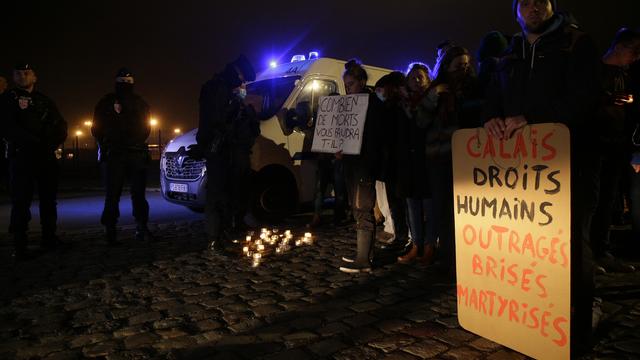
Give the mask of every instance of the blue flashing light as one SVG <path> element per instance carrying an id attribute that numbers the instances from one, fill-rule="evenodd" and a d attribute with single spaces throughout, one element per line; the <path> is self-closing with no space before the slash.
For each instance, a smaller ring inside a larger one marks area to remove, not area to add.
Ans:
<path id="1" fill-rule="evenodd" d="M 305 55 L 294 55 L 291 60 L 291 62 L 303 61 L 307 60 L 306 59 Z"/>
<path id="2" fill-rule="evenodd" d="M 308 56 L 309 61 L 310 60 L 317 59 L 319 56 L 319 52 L 315 51 L 311 51 Z"/>
<path id="3" fill-rule="evenodd" d="M 278 64 L 277 63 L 276 61 L 270 61 L 269 66 L 271 68 L 276 68 Z"/>

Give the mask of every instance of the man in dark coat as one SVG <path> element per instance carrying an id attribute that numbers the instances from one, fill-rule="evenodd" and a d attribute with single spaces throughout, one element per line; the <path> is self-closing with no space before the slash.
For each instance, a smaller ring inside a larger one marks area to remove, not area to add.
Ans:
<path id="1" fill-rule="evenodd" d="M 200 97 L 199 127 L 196 137 L 197 142 L 196 153 L 191 149 L 191 155 L 206 157 L 207 169 L 206 229 L 211 248 L 217 251 L 223 251 L 230 231 L 237 230 L 242 226 L 248 203 L 251 149 L 260 131 L 256 115 L 252 107 L 245 105 L 244 100 L 246 93 L 245 82 L 255 81 L 255 73 L 247 58 L 241 55 L 237 60 L 228 64 L 222 72 L 216 75 L 202 86 Z"/>
<path id="2" fill-rule="evenodd" d="M 571 329 L 572 351 L 588 347 L 590 342 L 593 294 L 593 264 L 589 238 L 590 224 L 597 200 L 594 171 L 592 161 L 594 155 L 594 121 L 593 117 L 597 96 L 596 76 L 598 59 L 594 43 L 568 16 L 557 12 L 555 1 L 543 0 L 513 0 L 513 11 L 523 32 L 515 35 L 509 48 L 500 62 L 493 80 L 488 89 L 485 110 L 485 128 L 491 136 L 500 139 L 511 137 L 515 131 L 531 123 L 560 122 L 566 124 L 571 131 L 572 153 L 572 180 L 581 180 L 572 182 L 572 242 L 571 246 L 572 284 L 571 294 L 573 311 Z"/>
<path id="3" fill-rule="evenodd" d="M 106 194 L 104 208 L 100 222 L 105 226 L 106 242 L 111 245 L 118 245 L 116 226 L 119 216 L 119 202 L 125 180 L 129 176 L 131 183 L 131 197 L 134 217 L 137 223 L 136 232 L 136 239 L 141 240 L 152 238 L 147 226 L 149 215 L 149 206 L 145 196 L 146 180 L 146 174 L 150 158 L 146 141 L 150 133 L 150 109 L 146 102 L 138 95 L 133 92 L 134 80 L 133 74 L 127 68 L 121 68 L 118 72 L 115 79 L 115 92 L 107 94 L 96 104 L 93 123 L 91 131 L 99 146 L 99 159 L 102 169 Z"/>
<path id="4" fill-rule="evenodd" d="M 612 255 L 609 236 L 614 206 L 622 176 L 628 171 L 631 155 L 629 149 L 629 139 L 633 136 L 634 127 L 630 120 L 631 108 L 634 104 L 631 86 L 631 80 L 627 72 L 628 67 L 640 58 L 640 33 L 634 30 L 623 28 L 618 31 L 610 47 L 602 59 L 599 75 L 601 89 L 599 107 L 596 114 L 600 130 L 598 134 L 598 148 L 602 149 L 599 157 L 593 158 L 596 168 L 599 188 L 598 206 L 592 222 L 591 242 L 598 272 L 631 272 L 635 270 L 632 265 L 626 264 Z"/>
<path id="5" fill-rule="evenodd" d="M 58 166 L 54 152 L 67 137 L 67 125 L 58 110 L 54 102 L 43 94 L 35 90 L 37 79 L 35 71 L 29 63 L 17 64 L 14 70 L 14 82 L 18 86 L 4 93 L 0 102 L 0 116 L 5 124 L 3 135 L 8 144 L 7 152 L 9 160 L 10 186 L 12 207 L 9 231 L 13 236 L 16 258 L 21 259 L 27 258 L 27 236 L 28 224 L 31 218 L 30 208 L 35 184 L 38 189 L 42 233 L 42 248 L 51 249 L 60 246 L 60 240 L 56 237 L 57 209 L 56 199 L 58 183 Z"/>

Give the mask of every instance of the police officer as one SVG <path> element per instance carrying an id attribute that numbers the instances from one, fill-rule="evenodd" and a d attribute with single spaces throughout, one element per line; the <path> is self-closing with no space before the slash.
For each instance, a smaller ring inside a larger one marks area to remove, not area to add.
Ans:
<path id="1" fill-rule="evenodd" d="M 248 205 L 250 158 L 251 149 L 259 132 L 259 125 L 252 107 L 246 106 L 243 100 L 246 96 L 245 82 L 255 80 L 255 72 L 247 58 L 242 55 L 238 59 L 228 64 L 222 72 L 216 75 L 202 86 L 199 102 L 200 103 L 199 128 L 196 137 L 198 147 L 189 150 L 196 150 L 196 156 L 204 156 L 207 161 L 208 178 L 206 206 L 206 231 L 213 250 L 224 250 L 224 241 L 230 231 L 240 227 Z"/>
<path id="2" fill-rule="evenodd" d="M 67 137 L 67 125 L 53 101 L 35 89 L 37 77 L 32 65 L 26 62 L 16 65 L 13 74 L 14 82 L 18 86 L 2 94 L 1 113 L 6 125 L 4 135 L 7 145 L 7 153 L 9 161 L 10 189 L 12 206 L 9 230 L 13 237 L 15 249 L 14 257 L 21 259 L 29 257 L 27 250 L 28 240 L 27 236 L 28 224 L 31 218 L 30 208 L 35 185 L 38 189 L 42 233 L 41 246 L 45 249 L 55 249 L 62 244 L 56 235 L 57 217 L 57 208 L 56 199 L 58 183 L 58 166 L 54 152 Z"/>
<path id="3" fill-rule="evenodd" d="M 105 226 L 106 242 L 111 245 L 118 245 L 116 226 L 119 216 L 119 202 L 125 180 L 128 176 L 131 183 L 131 197 L 134 217 L 136 222 L 136 240 L 153 239 L 147 227 L 149 215 L 149 206 L 145 197 L 146 175 L 150 158 L 146 141 L 150 133 L 150 110 L 148 104 L 138 95 L 134 93 L 134 75 L 127 68 L 121 68 L 117 73 L 115 80 L 115 92 L 106 95 L 96 104 L 92 128 L 92 135 L 96 138 L 99 148 L 99 159 L 102 168 L 106 194 L 104 208 L 100 222 Z"/>

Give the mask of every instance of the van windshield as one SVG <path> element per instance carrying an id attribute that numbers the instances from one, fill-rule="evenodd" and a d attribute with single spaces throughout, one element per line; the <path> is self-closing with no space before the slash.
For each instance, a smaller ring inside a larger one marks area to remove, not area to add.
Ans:
<path id="1" fill-rule="evenodd" d="M 300 79 L 300 76 L 285 77 L 263 80 L 254 82 L 247 85 L 247 94 L 246 103 L 252 105 L 255 109 L 258 116 L 261 120 L 265 120 L 275 115 L 280 109 L 295 87 L 296 81 Z"/>

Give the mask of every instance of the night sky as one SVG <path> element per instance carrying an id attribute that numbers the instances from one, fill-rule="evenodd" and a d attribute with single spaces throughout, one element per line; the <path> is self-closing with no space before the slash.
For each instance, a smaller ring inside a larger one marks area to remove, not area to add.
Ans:
<path id="1" fill-rule="evenodd" d="M 475 51 L 482 35 L 493 29 L 514 34 L 518 29 L 511 12 L 511 0 L 407 0 L 384 1 L 377 0 L 269 1 L 116 1 L 20 1 L 4 2 L 0 23 L 0 75 L 10 78 L 13 64 L 22 58 L 30 62 L 37 68 L 40 89 L 56 101 L 73 131 L 92 116 L 94 106 L 101 96 L 112 90 L 114 73 L 121 66 L 128 66 L 136 75 L 136 91 L 148 101 L 166 132 L 176 126 L 186 130 L 197 125 L 197 102 L 200 85 L 240 53 L 246 54 L 260 71 L 273 58 L 288 61 L 293 54 L 317 50 L 324 56 L 345 59 L 357 57 L 367 64 L 403 70 L 409 62 L 418 60 L 432 65 L 436 44 L 448 38 Z M 593 35 L 603 52 L 619 26 L 640 26 L 640 0 L 587 1 L 583 0 L 559 0 L 559 10 L 569 10 L 576 16 L 586 31 Z"/>

